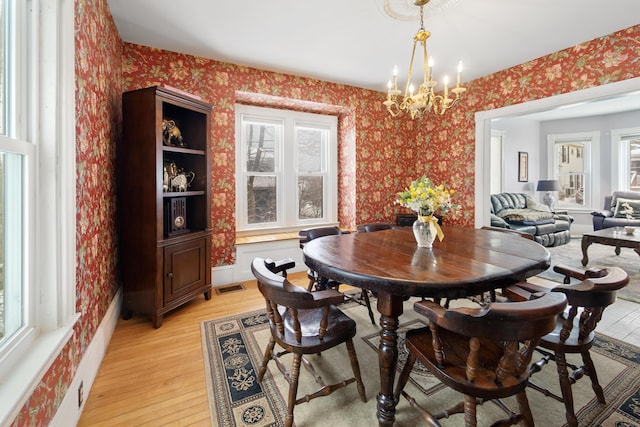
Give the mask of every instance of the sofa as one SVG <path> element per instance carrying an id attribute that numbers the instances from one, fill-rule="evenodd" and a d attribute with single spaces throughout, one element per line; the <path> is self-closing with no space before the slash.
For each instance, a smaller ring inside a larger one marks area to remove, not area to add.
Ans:
<path id="1" fill-rule="evenodd" d="M 511 229 L 533 235 L 535 241 L 547 247 L 558 246 L 568 243 L 571 237 L 570 230 L 573 218 L 566 213 L 551 212 L 547 206 L 537 202 L 528 195 L 521 193 L 500 193 L 491 195 L 491 226 Z"/>
<path id="2" fill-rule="evenodd" d="M 617 191 L 608 196 L 605 196 L 603 209 L 591 212 L 594 231 L 611 227 L 640 226 L 640 192 L 635 192 Z M 628 219 L 625 213 L 623 203 L 627 203 L 634 210 L 631 214 L 632 218 Z"/>

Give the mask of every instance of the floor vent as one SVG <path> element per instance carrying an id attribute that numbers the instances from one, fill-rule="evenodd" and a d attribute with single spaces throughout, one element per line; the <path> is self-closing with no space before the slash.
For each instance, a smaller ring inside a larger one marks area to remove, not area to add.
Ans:
<path id="1" fill-rule="evenodd" d="M 241 283 L 235 283 L 237 284 L 232 284 L 228 285 L 220 286 L 215 287 L 216 293 L 218 294 L 222 294 L 231 292 L 240 291 L 245 289 L 244 285 Z"/>

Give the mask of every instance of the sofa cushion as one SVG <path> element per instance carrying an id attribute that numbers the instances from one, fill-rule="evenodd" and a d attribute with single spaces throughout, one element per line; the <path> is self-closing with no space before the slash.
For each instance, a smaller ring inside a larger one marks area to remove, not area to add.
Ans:
<path id="1" fill-rule="evenodd" d="M 632 209 L 631 215 L 633 219 L 640 219 L 640 200 L 636 199 L 617 198 L 614 213 L 614 217 L 619 218 L 626 218 L 625 208 L 626 208 L 625 204 L 629 204 L 627 205 Z"/>
<path id="2" fill-rule="evenodd" d="M 523 208 L 521 209 L 504 209 L 496 213 L 497 216 L 510 223 L 516 223 L 526 225 L 533 225 L 554 223 L 553 213 L 545 212 L 533 209 Z"/>

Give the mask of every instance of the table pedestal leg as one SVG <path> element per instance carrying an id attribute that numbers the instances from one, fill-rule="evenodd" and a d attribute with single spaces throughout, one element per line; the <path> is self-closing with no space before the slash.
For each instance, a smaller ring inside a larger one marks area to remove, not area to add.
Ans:
<path id="1" fill-rule="evenodd" d="M 398 352 L 397 343 L 398 337 L 397 332 L 399 324 L 399 317 L 402 313 L 403 309 L 403 297 L 380 292 L 379 291 L 377 305 L 381 315 L 380 322 L 381 329 L 379 347 L 380 391 L 377 397 L 377 415 L 380 426 L 393 426 L 395 418 L 395 412 L 397 403 L 394 397 L 394 388 L 398 357 Z"/>

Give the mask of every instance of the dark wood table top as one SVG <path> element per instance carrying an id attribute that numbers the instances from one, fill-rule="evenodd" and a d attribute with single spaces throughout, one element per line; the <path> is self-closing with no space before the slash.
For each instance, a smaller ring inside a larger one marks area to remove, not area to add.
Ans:
<path id="1" fill-rule="evenodd" d="M 543 246 L 522 237 L 503 232 L 457 227 L 442 227 L 446 238 L 441 242 L 436 240 L 432 249 L 417 248 L 411 227 L 399 227 L 394 229 L 367 233 L 355 233 L 336 236 L 329 236 L 313 240 L 304 246 L 305 263 L 322 276 L 347 284 L 375 291 L 382 291 L 404 296 L 459 297 L 477 294 L 523 280 L 547 269 L 550 264 L 550 254 Z"/>

